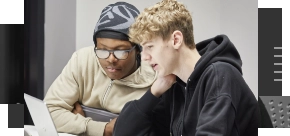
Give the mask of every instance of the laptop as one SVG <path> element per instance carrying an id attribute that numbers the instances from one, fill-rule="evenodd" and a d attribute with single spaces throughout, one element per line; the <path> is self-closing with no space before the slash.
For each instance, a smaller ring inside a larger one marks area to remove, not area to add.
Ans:
<path id="1" fill-rule="evenodd" d="M 90 117 L 93 119 L 91 120 L 105 122 L 109 122 L 113 119 L 119 116 L 117 115 L 119 114 L 112 113 L 108 111 L 101 109 L 93 108 L 82 105 L 81 106 L 84 112 L 86 117 Z"/>
<path id="2" fill-rule="evenodd" d="M 39 136 L 76 136 L 74 135 L 62 133 L 57 133 L 55 126 L 47 107 L 45 102 L 29 95 L 24 93 L 24 98 L 27 105 L 33 121 L 35 125 L 35 127 L 37 131 Z"/>

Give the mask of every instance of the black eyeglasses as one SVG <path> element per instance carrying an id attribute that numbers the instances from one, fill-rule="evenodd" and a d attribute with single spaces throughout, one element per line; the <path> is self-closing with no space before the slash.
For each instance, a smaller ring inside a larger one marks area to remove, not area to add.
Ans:
<path id="1" fill-rule="evenodd" d="M 127 50 L 107 50 L 97 49 L 95 48 L 94 50 L 98 58 L 102 59 L 106 59 L 111 55 L 109 54 L 113 53 L 114 57 L 118 59 L 123 60 L 128 58 L 129 54 L 136 46 L 133 46 L 131 49 Z"/>

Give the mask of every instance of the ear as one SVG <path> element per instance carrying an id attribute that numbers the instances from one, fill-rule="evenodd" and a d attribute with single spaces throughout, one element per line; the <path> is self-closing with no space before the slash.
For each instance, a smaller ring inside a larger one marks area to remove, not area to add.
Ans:
<path id="1" fill-rule="evenodd" d="M 181 31 L 177 30 L 175 30 L 172 34 L 173 44 L 174 45 L 172 45 L 174 49 L 180 49 L 183 42 L 183 35 Z"/>

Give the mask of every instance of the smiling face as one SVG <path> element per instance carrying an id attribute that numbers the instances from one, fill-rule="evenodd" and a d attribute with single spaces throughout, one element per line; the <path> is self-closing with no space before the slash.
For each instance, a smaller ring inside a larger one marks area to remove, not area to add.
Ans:
<path id="1" fill-rule="evenodd" d="M 130 52 L 129 52 L 128 56 L 126 59 L 122 60 L 115 58 L 115 56 L 111 53 L 108 58 L 104 59 L 98 58 L 100 63 L 100 64 L 106 73 L 109 78 L 114 79 L 120 79 L 125 77 L 133 73 L 137 68 L 136 56 L 137 52 L 136 49 L 134 49 Z M 130 50 L 133 46 L 129 41 L 125 41 L 116 39 L 104 38 L 97 38 L 96 40 L 97 42 L 96 47 L 97 45 L 97 49 L 106 50 Z"/>
<path id="2" fill-rule="evenodd" d="M 160 36 L 142 44 L 143 48 L 143 51 L 141 52 L 142 60 L 146 61 L 151 65 L 154 70 L 158 72 L 158 76 L 161 77 L 168 75 L 172 73 L 176 66 L 175 62 L 176 59 L 175 54 L 176 56 L 176 51 L 173 47 L 172 45 L 174 42 L 175 41 L 171 40 L 164 41 Z"/>

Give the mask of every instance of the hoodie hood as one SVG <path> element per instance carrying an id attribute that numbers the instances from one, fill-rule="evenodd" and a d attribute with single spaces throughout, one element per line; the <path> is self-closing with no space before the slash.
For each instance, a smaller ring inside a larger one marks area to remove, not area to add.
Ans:
<path id="1" fill-rule="evenodd" d="M 242 65 L 242 61 L 238 52 L 234 45 L 229 39 L 226 35 L 217 35 L 219 36 L 202 41 L 195 45 L 201 57 L 197 63 L 193 73 L 190 77 L 191 78 L 196 78 L 200 76 L 207 67 L 213 63 L 218 62 L 225 62 L 230 64 L 237 68 L 240 72 L 242 75 L 242 68 L 241 70 Z"/>
<path id="2" fill-rule="evenodd" d="M 242 68 L 241 70 L 242 62 L 240 56 L 237 50 L 233 44 L 226 35 L 218 35 L 218 36 L 203 41 L 196 44 L 196 48 L 201 56 L 201 57 L 196 64 L 193 72 L 190 76 L 189 79 L 193 80 L 198 81 L 202 73 L 204 73 L 205 69 L 210 65 L 216 62 L 225 62 L 230 64 L 237 68 L 240 73 L 242 74 Z M 185 89 L 183 92 L 185 96 L 185 104 L 186 106 L 189 101 L 190 103 L 193 93 L 193 89 L 191 93 Z M 178 84 L 184 87 L 187 86 L 180 78 L 176 78 Z M 182 122 L 184 122 L 185 112 L 183 112 L 181 116 L 182 120 Z M 195 85 L 193 84 L 189 84 L 189 87 L 193 87 Z M 183 130 L 183 123 L 181 123 L 181 130 Z M 171 119 L 171 128 L 173 123 Z M 185 111 L 185 106 L 184 107 L 183 111 Z M 172 115 L 173 113 L 174 110 L 172 110 Z M 174 105 L 173 104 L 173 109 L 174 109 Z"/>

